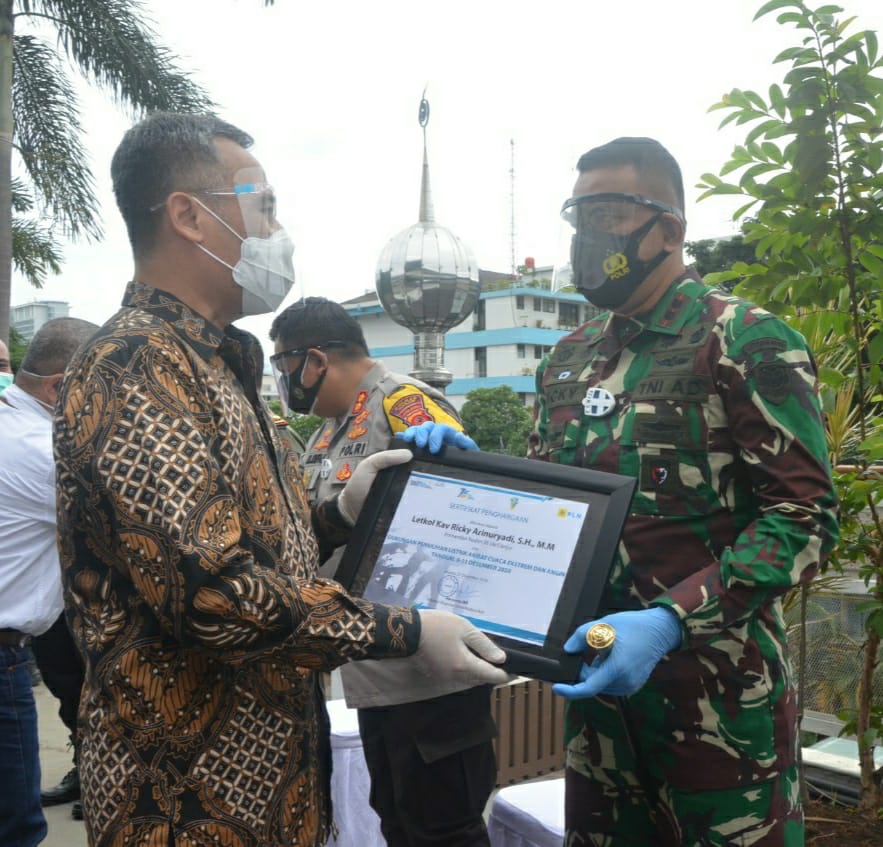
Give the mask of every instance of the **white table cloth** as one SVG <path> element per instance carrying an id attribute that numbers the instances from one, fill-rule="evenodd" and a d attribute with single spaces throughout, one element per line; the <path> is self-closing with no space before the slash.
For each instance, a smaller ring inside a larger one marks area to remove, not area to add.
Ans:
<path id="1" fill-rule="evenodd" d="M 338 832 L 337 837 L 329 840 L 328 844 L 337 847 L 387 847 L 381 832 L 379 818 L 369 804 L 370 780 L 358 730 L 357 711 L 346 707 L 345 700 L 330 700 L 326 704 L 329 714 L 331 727 L 332 771 L 331 789 L 334 817 Z"/>
<path id="2" fill-rule="evenodd" d="M 564 778 L 556 778 L 515 785 L 500 789 L 493 801 L 488 823 L 490 842 L 493 847 L 562 847 L 564 836 Z"/>

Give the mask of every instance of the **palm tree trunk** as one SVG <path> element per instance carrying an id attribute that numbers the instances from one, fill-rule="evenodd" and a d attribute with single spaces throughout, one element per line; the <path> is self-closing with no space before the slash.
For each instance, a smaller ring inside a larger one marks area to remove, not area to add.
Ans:
<path id="1" fill-rule="evenodd" d="M 12 101 L 13 47 L 13 0 L 0 0 L 0 340 L 8 341 L 10 316 L 12 261 L 12 218 L 11 195 L 11 173 L 13 130 Z"/>

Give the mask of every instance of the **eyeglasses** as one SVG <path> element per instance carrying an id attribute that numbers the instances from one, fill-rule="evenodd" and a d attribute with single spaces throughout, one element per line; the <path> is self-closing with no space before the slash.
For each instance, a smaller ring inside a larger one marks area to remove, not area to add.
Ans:
<path id="1" fill-rule="evenodd" d="M 234 196 L 241 198 L 256 194 L 264 204 L 260 210 L 263 215 L 275 219 L 276 209 L 276 199 L 273 187 L 267 183 L 243 183 L 228 188 L 214 189 L 181 189 L 182 191 L 209 196 Z M 150 212 L 154 212 L 161 208 L 165 205 L 166 199 L 148 208 Z"/>
<path id="2" fill-rule="evenodd" d="M 348 342 L 340 340 L 333 340 L 321 344 L 309 345 L 309 347 L 295 348 L 274 354 L 269 357 L 270 365 L 277 366 L 283 359 L 290 358 L 297 358 L 304 357 L 310 349 L 320 350 L 338 348 L 347 346 Z"/>
<path id="3" fill-rule="evenodd" d="M 683 211 L 673 206 L 638 194 L 604 192 L 569 198 L 562 206 L 561 217 L 576 229 L 585 228 L 606 230 L 632 218 L 636 206 L 674 215 L 680 220 L 684 221 Z"/>

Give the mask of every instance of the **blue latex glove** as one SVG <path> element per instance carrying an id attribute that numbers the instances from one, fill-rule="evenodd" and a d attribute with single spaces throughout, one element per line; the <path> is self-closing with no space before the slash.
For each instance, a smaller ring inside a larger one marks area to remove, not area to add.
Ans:
<path id="1" fill-rule="evenodd" d="M 669 652 L 680 646 L 682 637 L 680 622 L 674 612 L 662 607 L 652 607 L 647 609 L 615 613 L 580 626 L 563 646 L 566 653 L 584 653 L 587 649 L 586 632 L 596 623 L 607 623 L 615 629 L 616 637 L 610 652 L 604 659 L 597 658 L 590 666 L 583 664 L 580 671 L 579 682 L 573 685 L 557 684 L 553 686 L 553 692 L 569 699 L 583 699 L 603 694 L 615 696 L 629 696 L 641 689 L 660 660 Z"/>
<path id="2" fill-rule="evenodd" d="M 434 454 L 438 453 L 444 445 L 451 445 L 466 450 L 478 451 L 479 447 L 472 439 L 448 424 L 427 421 L 418 426 L 412 426 L 397 436 L 403 440 L 421 448 L 428 447 L 429 451 Z"/>

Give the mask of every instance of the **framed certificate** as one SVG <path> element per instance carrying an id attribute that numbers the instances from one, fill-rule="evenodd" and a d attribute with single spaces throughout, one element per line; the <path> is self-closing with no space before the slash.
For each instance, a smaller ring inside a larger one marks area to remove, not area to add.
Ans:
<path id="1" fill-rule="evenodd" d="M 414 461 L 382 471 L 375 480 L 344 553 L 336 577 L 350 592 L 378 603 L 441 609 L 459 613 L 488 635 L 508 653 L 504 667 L 511 673 L 554 681 L 573 681 L 577 677 L 582 656 L 563 653 L 563 644 L 577 626 L 600 615 L 603 592 L 636 485 L 633 477 L 448 447 L 436 456 L 393 438 L 390 447 L 412 449 Z"/>

